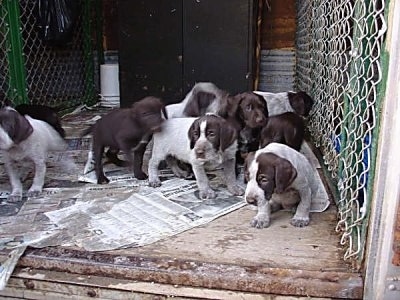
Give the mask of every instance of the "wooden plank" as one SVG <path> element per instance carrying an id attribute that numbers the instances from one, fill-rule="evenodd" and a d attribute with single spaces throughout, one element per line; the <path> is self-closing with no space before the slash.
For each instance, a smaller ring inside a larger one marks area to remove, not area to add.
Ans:
<path id="1" fill-rule="evenodd" d="M 271 300 L 310 299 L 304 297 L 284 296 L 249 293 L 189 287 L 174 285 L 159 284 L 154 282 L 141 282 L 97 276 L 84 276 L 52 271 L 35 271 L 24 269 L 20 269 L 15 273 L 6 290 L 0 292 L 0 296 L 15 297 L 21 298 L 28 296 L 33 299 L 69 299 L 73 298 L 86 299 L 91 299 L 95 297 L 97 299 L 161 299 L 173 297 L 175 299 L 215 299 L 238 300 Z M 315 298 L 323 300 L 327 298 Z"/>

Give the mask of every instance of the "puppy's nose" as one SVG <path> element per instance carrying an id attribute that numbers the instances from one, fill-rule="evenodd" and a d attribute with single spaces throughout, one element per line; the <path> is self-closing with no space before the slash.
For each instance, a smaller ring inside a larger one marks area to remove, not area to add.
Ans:
<path id="1" fill-rule="evenodd" d="M 257 205 L 257 201 L 256 197 L 252 196 L 249 196 L 249 195 L 245 197 L 246 202 L 249 204 Z"/>
<path id="2" fill-rule="evenodd" d="M 205 149 L 201 148 L 197 148 L 195 151 L 196 156 L 199 158 L 204 158 L 205 154 Z"/>

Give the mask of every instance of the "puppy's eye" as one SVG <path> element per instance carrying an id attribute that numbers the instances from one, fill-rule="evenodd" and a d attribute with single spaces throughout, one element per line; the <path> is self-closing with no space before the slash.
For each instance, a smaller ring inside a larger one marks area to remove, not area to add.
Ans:
<path id="1" fill-rule="evenodd" d="M 215 137 L 215 132 L 212 131 L 208 131 L 207 134 L 207 136 L 211 137 Z"/>
<path id="2" fill-rule="evenodd" d="M 269 183 L 269 179 L 267 177 L 261 176 L 259 177 L 258 178 L 258 182 L 261 184 L 267 184 Z"/>
<path id="3" fill-rule="evenodd" d="M 252 106 L 253 105 L 250 104 L 246 105 L 245 110 L 247 111 L 251 111 L 252 110 Z"/>

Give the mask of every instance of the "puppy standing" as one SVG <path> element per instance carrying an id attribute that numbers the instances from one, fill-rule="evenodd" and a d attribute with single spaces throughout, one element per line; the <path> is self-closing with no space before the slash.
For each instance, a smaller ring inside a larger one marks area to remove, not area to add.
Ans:
<path id="1" fill-rule="evenodd" d="M 307 226 L 309 223 L 309 214 L 312 200 L 316 195 L 318 191 L 318 182 L 314 170 L 306 157 L 297 151 L 283 144 L 271 143 L 265 147 L 248 155 L 245 164 L 245 180 L 247 183 L 245 194 L 245 200 L 249 203 L 258 205 L 258 213 L 252 221 L 251 226 L 258 228 L 268 227 L 270 223 L 271 207 L 282 206 L 286 208 L 297 205 L 296 212 L 290 223 L 294 226 L 299 227 Z M 293 193 L 298 194 L 299 198 L 296 202 L 290 202 Z M 271 200 L 272 193 L 279 197 L 274 197 L 275 201 Z"/>
<path id="2" fill-rule="evenodd" d="M 161 131 L 161 127 L 164 120 L 162 113 L 166 116 L 165 108 L 160 99 L 153 97 L 147 97 L 135 103 L 130 108 L 116 109 L 105 115 L 100 119 L 96 123 L 81 134 L 82 137 L 92 131 L 93 139 L 93 151 L 95 163 L 95 170 L 98 184 L 108 183 L 109 179 L 104 174 L 102 163 L 102 158 L 105 147 L 109 147 L 107 154 L 109 158 L 119 165 L 123 165 L 124 162 L 119 160 L 117 156 L 118 152 L 122 150 L 127 158 L 129 166 L 133 167 L 134 176 L 138 179 L 146 179 L 147 175 L 142 171 L 143 157 L 146 147 L 153 133 Z M 131 151 L 133 148 L 134 156 L 132 157 Z"/>
<path id="3" fill-rule="evenodd" d="M 235 155 L 237 148 L 237 136 L 236 131 L 231 124 L 222 118 L 214 115 L 208 115 L 198 118 L 177 118 L 168 120 L 164 123 L 163 132 L 154 133 L 152 153 L 149 163 L 149 185 L 153 187 L 157 187 L 161 185 L 158 175 L 158 164 L 169 155 L 192 165 L 200 193 L 200 198 L 205 199 L 211 199 L 216 197 L 215 191 L 211 188 L 206 174 L 206 170 L 215 169 L 222 164 L 228 190 L 234 195 L 242 195 L 244 191 L 236 182 L 235 169 Z"/>
<path id="4" fill-rule="evenodd" d="M 27 195 L 31 197 L 36 196 L 42 191 L 46 170 L 46 160 L 48 151 L 66 150 L 66 143 L 57 131 L 47 123 L 43 121 L 34 119 L 28 116 L 23 116 L 15 110 L 9 107 L 0 109 L 0 148 L 5 165 L 10 181 L 12 189 L 8 201 L 14 202 L 22 200 L 22 185 L 19 177 L 14 167 L 14 161 L 18 161 L 24 158 L 28 158 L 33 161 L 35 168 L 35 173 L 32 185 L 29 189 Z"/>

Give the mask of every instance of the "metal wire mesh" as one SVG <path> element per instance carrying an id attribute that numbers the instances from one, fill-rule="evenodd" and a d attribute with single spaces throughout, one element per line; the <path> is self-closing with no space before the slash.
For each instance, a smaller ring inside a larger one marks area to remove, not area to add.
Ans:
<path id="1" fill-rule="evenodd" d="M 9 34 L 9 28 L 6 21 L 8 17 L 8 12 L 3 5 L 0 5 L 0 51 L 0 104 L 2 104 L 7 97 L 9 90 L 9 84 L 8 80 L 9 76 L 9 70 L 7 53 L 10 51 L 10 46 L 5 37 Z"/>
<path id="2" fill-rule="evenodd" d="M 93 62 L 93 44 L 91 35 L 85 34 L 86 26 L 90 25 L 91 20 L 86 20 L 92 16 L 84 14 L 85 5 L 89 0 L 79 1 L 79 15 L 73 31 L 72 41 L 61 45 L 51 45 L 42 40 L 39 34 L 37 24 L 37 0 L 22 0 L 16 1 L 20 6 L 16 16 L 19 20 L 20 28 L 14 28 L 11 35 L 21 40 L 22 48 L 21 59 L 23 66 L 22 78 L 17 79 L 23 82 L 26 91 L 18 91 L 25 94 L 25 99 L 16 99 L 8 90 L 7 82 L 12 81 L 15 74 L 9 73 L 11 61 L 7 56 L 7 51 L 15 52 L 15 49 L 9 49 L 1 46 L 0 55 L 1 62 L 0 75 L 6 80 L 2 80 L 1 93 L 16 105 L 20 102 L 26 102 L 49 105 L 59 110 L 64 110 L 75 107 L 80 104 L 95 101 Z M 10 3 L 15 0 L 7 0 L 0 3 L 0 8 L 3 12 L 0 27 L 1 42 L 5 43 L 10 38 L 5 31 L 10 27 L 7 20 L 3 14 L 10 14 Z M 13 53 L 15 57 L 19 53 Z"/>
<path id="3" fill-rule="evenodd" d="M 296 68 L 297 88 L 309 92 L 316 101 L 309 123 L 309 129 L 315 144 L 321 151 L 325 165 L 337 187 L 338 224 L 336 230 L 342 233 L 341 243 L 345 248 L 344 259 L 355 258 L 362 259 L 365 236 L 363 229 L 368 221 L 369 195 L 371 180 L 367 180 L 373 175 L 374 159 L 371 154 L 371 146 L 376 143 L 377 107 L 379 102 L 378 87 L 382 79 L 381 61 L 381 48 L 386 30 L 384 14 L 385 0 L 368 1 L 354 0 L 297 0 L 298 26 L 296 38 L 296 47 L 297 61 Z"/>

